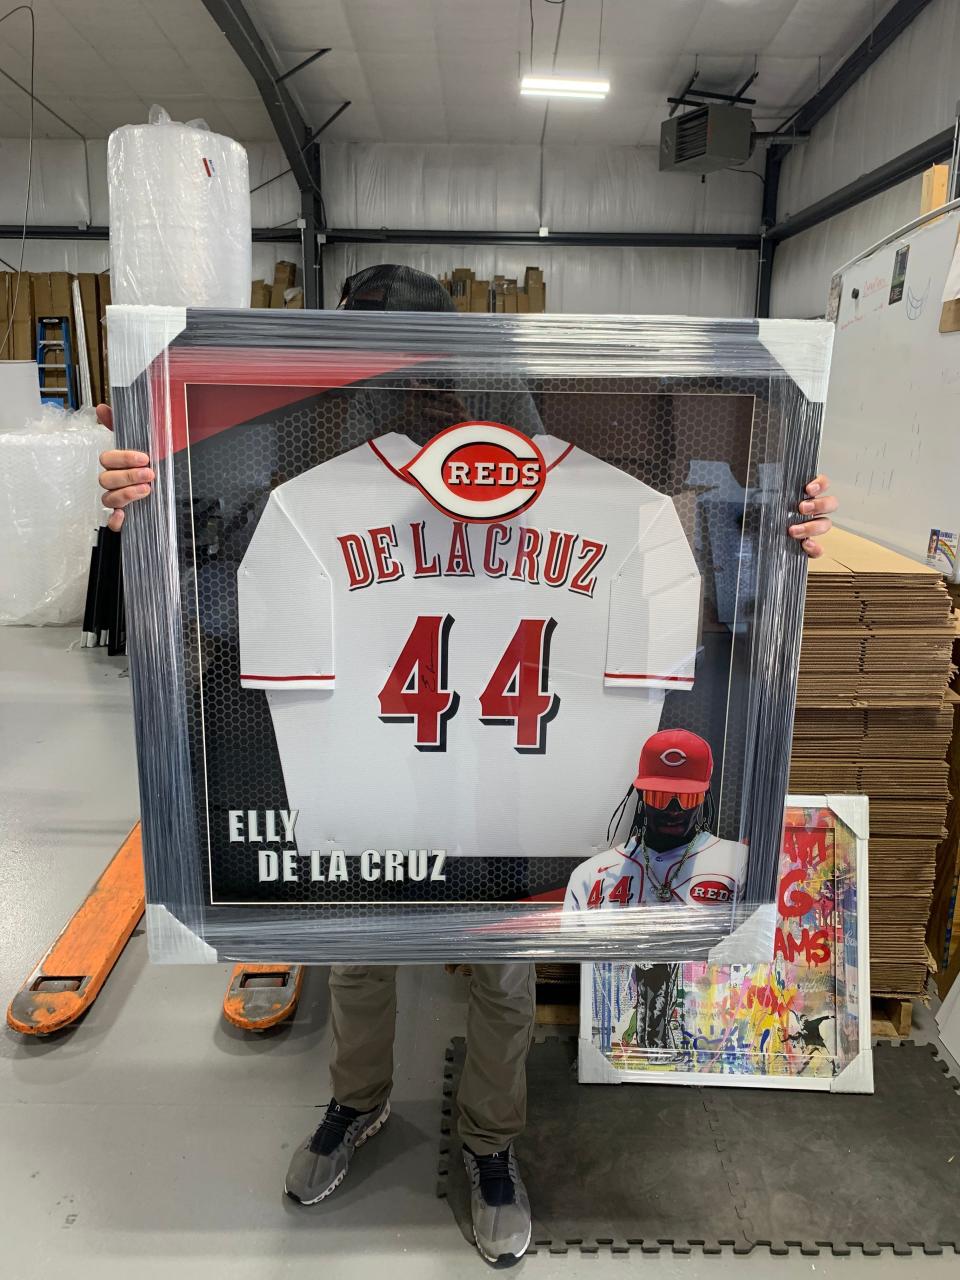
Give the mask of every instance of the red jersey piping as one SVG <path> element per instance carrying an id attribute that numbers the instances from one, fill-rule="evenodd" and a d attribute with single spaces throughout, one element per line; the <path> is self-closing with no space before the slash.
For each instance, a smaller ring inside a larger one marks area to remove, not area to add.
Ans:
<path id="1" fill-rule="evenodd" d="M 569 443 L 560 455 L 552 462 L 547 465 L 547 471 L 551 470 L 555 467 L 567 457 L 574 447 L 573 443 Z"/>
<path id="2" fill-rule="evenodd" d="M 656 680 L 668 682 L 684 682 L 693 683 L 694 677 L 681 676 L 675 675 L 660 675 L 648 673 L 618 673 L 604 672 L 604 679 L 617 679 Z"/>
<path id="3" fill-rule="evenodd" d="M 335 679 L 334 674 L 280 675 L 265 675 L 241 673 L 240 680 L 255 680 L 275 682 L 285 682 L 305 680 L 330 681 Z"/>

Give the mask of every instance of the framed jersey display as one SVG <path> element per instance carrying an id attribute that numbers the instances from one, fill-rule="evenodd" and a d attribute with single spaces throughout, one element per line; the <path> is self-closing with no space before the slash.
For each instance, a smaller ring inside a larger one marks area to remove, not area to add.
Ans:
<path id="1" fill-rule="evenodd" d="M 785 534 L 806 481 L 814 476 L 832 327 L 821 323 L 351 312 L 226 312 L 114 307 L 110 314 L 111 369 L 118 440 L 155 460 L 155 493 L 127 513 L 124 548 L 152 953 L 162 959 L 377 960 L 654 955 L 709 958 L 723 945 L 745 960 L 769 956 L 806 568 L 800 548 Z"/>
<path id="2" fill-rule="evenodd" d="M 579 1078 L 584 1083 L 642 1082 L 758 1086 L 850 1092 L 872 1092 L 867 861 L 868 801 L 864 796 L 789 797 L 781 857 L 773 963 L 755 966 L 688 963 L 601 962 L 582 966 Z"/>

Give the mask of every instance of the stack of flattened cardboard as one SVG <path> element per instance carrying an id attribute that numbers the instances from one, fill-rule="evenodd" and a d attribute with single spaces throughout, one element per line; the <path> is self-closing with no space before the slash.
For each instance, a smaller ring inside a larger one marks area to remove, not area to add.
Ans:
<path id="1" fill-rule="evenodd" d="M 928 972 L 925 936 L 934 885 L 937 846 L 942 837 L 949 795 L 946 756 L 952 735 L 954 695 L 949 691 L 956 620 L 940 573 L 863 538 L 835 529 L 825 540 L 825 556 L 810 564 L 790 785 L 794 794 L 859 792 L 870 796 L 870 900 L 871 984 L 873 992 L 904 997 L 922 992 Z"/>
<path id="2" fill-rule="evenodd" d="M 478 280 L 471 268 L 459 267 L 453 269 L 449 276 L 441 276 L 440 281 L 451 295 L 456 309 L 461 312 L 538 313 L 545 311 L 545 288 L 542 269 L 538 267 L 526 267 L 523 287 L 519 285 L 518 279 L 497 275 L 491 280 Z"/>
<path id="3" fill-rule="evenodd" d="M 53 272 L 18 273 L 2 272 L 0 276 L 0 341 L 10 327 L 10 336 L 0 351 L 0 359 L 30 360 L 36 357 L 36 324 L 38 319 L 51 316 L 65 317 L 68 323 L 74 360 L 79 361 L 81 353 L 77 349 L 77 329 L 72 291 L 73 280 L 79 283 L 87 358 L 90 370 L 91 390 L 95 403 L 107 399 L 109 392 L 106 359 L 106 336 L 103 322 L 106 306 L 111 302 L 109 274 Z M 51 372 L 46 375 L 46 385 L 53 387 L 65 385 L 63 372 Z M 48 352 L 47 363 L 59 364 L 63 362 L 61 352 Z"/>
<path id="4" fill-rule="evenodd" d="M 960 676 L 955 676 L 953 684 L 954 704 L 954 730 L 947 754 L 951 799 L 947 817 L 947 834 L 938 849 L 934 901 L 928 928 L 928 944 L 940 970 L 938 981 L 941 997 L 945 996 L 960 972 L 960 695 Z M 955 610 L 960 612 L 960 583 L 950 583 L 948 588 Z M 960 668 L 960 638 L 954 650 L 954 665 Z"/>

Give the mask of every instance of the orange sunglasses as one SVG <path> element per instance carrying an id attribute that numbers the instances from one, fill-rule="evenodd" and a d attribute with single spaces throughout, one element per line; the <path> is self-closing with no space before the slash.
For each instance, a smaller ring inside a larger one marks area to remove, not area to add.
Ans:
<path id="1" fill-rule="evenodd" d="M 693 810 L 705 802 L 706 792 L 699 792 L 682 794 L 672 791 L 644 790 L 642 794 L 645 805 L 653 808 L 662 810 L 667 808 L 672 800 L 676 799 L 683 810 Z"/>

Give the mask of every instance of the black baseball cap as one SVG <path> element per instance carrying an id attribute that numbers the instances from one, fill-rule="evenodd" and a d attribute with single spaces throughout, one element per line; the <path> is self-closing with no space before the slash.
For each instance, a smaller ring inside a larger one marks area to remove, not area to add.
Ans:
<path id="1" fill-rule="evenodd" d="M 394 264 L 382 264 L 367 268 L 347 278 L 342 287 L 340 307 L 344 309 L 354 309 L 394 311 L 455 311 L 451 296 L 438 280 L 426 273 L 406 266 Z"/>

